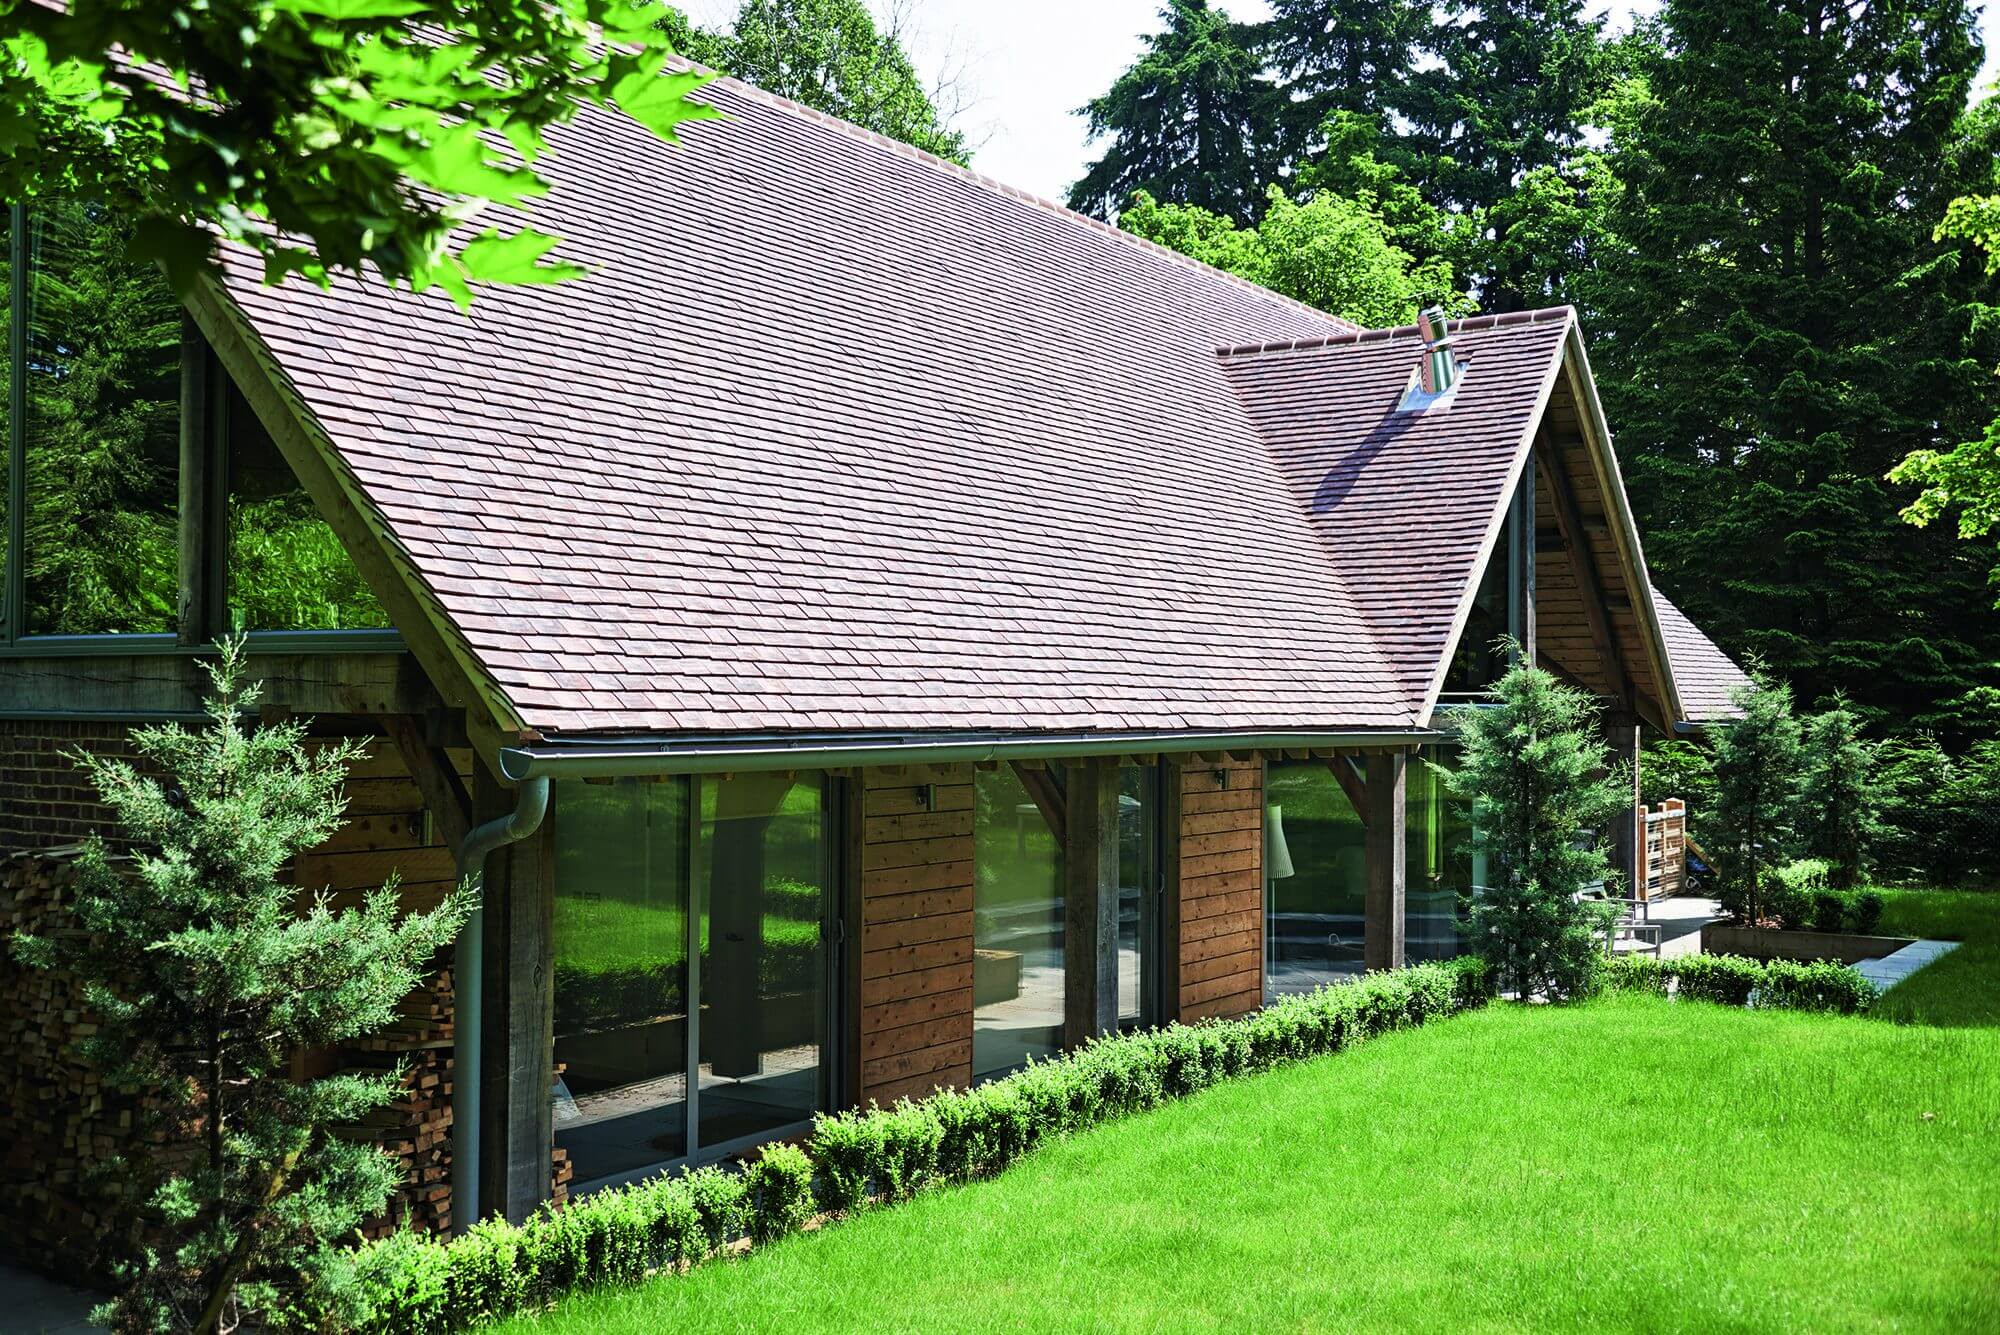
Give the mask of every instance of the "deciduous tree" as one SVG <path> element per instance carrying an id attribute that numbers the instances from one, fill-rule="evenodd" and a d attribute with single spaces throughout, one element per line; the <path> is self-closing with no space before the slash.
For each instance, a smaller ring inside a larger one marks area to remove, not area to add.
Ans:
<path id="1" fill-rule="evenodd" d="M 616 105 L 670 143 L 682 123 L 718 114 L 689 97 L 707 77 L 672 69 L 659 7 L 622 0 L 205 0 L 106 0 L 58 5 L 9 0 L 0 51 L 0 196 L 15 201 L 64 196 L 99 200 L 138 216 L 138 255 L 160 259 L 181 285 L 200 272 L 216 234 L 260 252 L 271 280 L 372 268 L 390 282 L 443 287 L 464 302 L 478 282 L 549 283 L 582 271 L 547 257 L 557 240 L 517 216 L 548 187 L 536 166 L 548 150 L 548 132 L 587 104 Z M 518 211 L 512 220 L 465 233 L 456 229 L 490 205 Z"/>

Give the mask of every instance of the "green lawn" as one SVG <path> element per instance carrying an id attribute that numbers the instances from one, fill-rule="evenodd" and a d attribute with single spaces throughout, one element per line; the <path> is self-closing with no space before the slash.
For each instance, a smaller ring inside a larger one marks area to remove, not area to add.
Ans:
<path id="1" fill-rule="evenodd" d="M 1308 1329 L 1312 1328 L 1991 1329 L 2000 1293 L 2000 1032 L 1721 1009 L 1624 996 L 1569 1009 L 1495 1008 L 1275 1074 L 1249 1079 L 1042 1150 L 994 1181 L 941 1192 L 630 1292 L 590 1295 L 513 1329 L 524 1332 L 877 1329 Z"/>
<path id="2" fill-rule="evenodd" d="M 1916 973 L 1885 995 L 1875 1014 L 1898 1022 L 1953 1026 L 2000 1027 L 2000 892 L 1921 890 L 1884 890 L 1885 908 L 1881 933 L 1963 941 L 1964 946 Z"/>

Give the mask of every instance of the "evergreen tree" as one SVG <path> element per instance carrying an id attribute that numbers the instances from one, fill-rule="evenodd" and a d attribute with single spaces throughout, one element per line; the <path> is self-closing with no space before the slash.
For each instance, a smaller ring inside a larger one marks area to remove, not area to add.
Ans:
<path id="1" fill-rule="evenodd" d="M 1292 156 L 1300 156 L 1320 146 L 1309 142 L 1322 134 L 1328 117 L 1342 112 L 1374 118 L 1398 106 L 1398 94 L 1410 75 L 1420 42 L 1434 22 L 1428 8 L 1401 0 L 1271 0 L 1273 16 L 1263 31 L 1264 42 L 1286 94 L 1283 117 Z"/>
<path id="2" fill-rule="evenodd" d="M 1859 720 L 1844 698 L 1836 696 L 1829 708 L 1808 720 L 1803 730 L 1807 764 L 1800 817 L 1806 853 L 1833 864 L 1831 882 L 1836 889 L 1853 889 L 1866 869 L 1870 847 L 1879 830 L 1881 799 L 1875 746 L 1862 739 Z"/>
<path id="3" fill-rule="evenodd" d="M 1753 684 L 1733 694 L 1740 718 L 1715 732 L 1712 753 L 1715 794 L 1714 806 L 1696 814 L 1702 840 L 1717 859 L 1723 906 L 1746 921 L 1758 920 L 1764 882 L 1774 868 L 1788 859 L 1794 850 L 1804 754 L 1800 725 L 1794 716 L 1791 690 L 1759 669 L 1753 671 Z"/>
<path id="4" fill-rule="evenodd" d="M 334 912 L 323 892 L 307 906 L 280 873 L 299 854 L 322 844 L 340 825 L 347 765 L 361 753 L 355 742 L 306 751 L 301 721 L 245 729 L 260 688 L 244 685 L 241 640 L 223 643 L 205 728 L 148 727 L 131 734 L 139 756 L 165 778 L 148 777 L 128 762 L 75 755 L 139 851 L 128 868 L 113 862 L 101 838 L 92 838 L 82 856 L 76 917 L 87 938 L 16 938 L 16 954 L 31 966 L 64 968 L 84 979 L 101 1027 L 84 1049 L 113 1084 L 156 1093 L 164 1145 L 187 1153 L 131 1158 L 121 1166 L 149 1209 L 154 1244 L 127 1270 L 124 1292 L 96 1315 L 123 1331 L 216 1330 L 275 1311 L 327 1242 L 346 1237 L 384 1206 L 397 1184 L 398 1164 L 376 1146 L 338 1134 L 397 1097 L 402 1073 L 349 1073 L 294 1079 L 291 1056 L 379 1031 L 468 916 L 470 894 L 455 890 L 430 912 L 399 914 L 393 882 L 352 908 Z"/>
<path id="5" fill-rule="evenodd" d="M 767 90 L 965 166 L 970 158 L 964 134 L 948 126 L 893 30 L 883 31 L 862 0 L 744 0 L 729 30 L 719 33 L 699 29 L 678 11 L 670 11 L 662 25 L 676 50 L 696 61 Z"/>
<path id="6" fill-rule="evenodd" d="M 1106 93 L 1083 108 L 1092 141 L 1109 137 L 1109 146 L 1070 190 L 1069 207 L 1107 219 L 1141 189 L 1165 203 L 1197 205 L 1241 224 L 1254 221 L 1266 185 L 1276 179 L 1278 128 L 1283 99 L 1264 75 L 1254 32 L 1203 0 L 1169 0 L 1161 15 L 1167 29 L 1149 38 L 1146 52 Z"/>
<path id="7" fill-rule="evenodd" d="M 1572 200 L 1591 201 L 1587 164 L 1576 161 L 1585 143 L 1589 110 L 1609 88 L 1614 68 L 1601 37 L 1602 18 L 1587 15 L 1585 0 L 1446 0 L 1423 40 L 1427 58 L 1389 102 L 1403 126 L 1396 149 L 1423 194 L 1437 205 L 1483 218 L 1491 239 L 1477 291 L 1482 310 L 1518 310 L 1556 290 L 1550 271 L 1567 272 L 1568 234 L 1539 235 L 1554 251 L 1543 255 L 1513 232 L 1535 219 L 1535 209 L 1514 204 L 1517 193 L 1534 173 L 1534 198 L 1547 203 L 1559 185 Z"/>
<path id="8" fill-rule="evenodd" d="M 1957 245 L 1932 240 L 1948 199 L 1995 170 L 1991 128 L 1961 118 L 1981 56 L 1960 0 L 1886 0 L 1861 6 L 1816 0 L 1667 0 L 1651 52 L 1639 65 L 1648 99 L 1616 134 L 1616 255 L 1604 265 L 1594 352 L 1637 514 L 1662 584 L 1730 651 L 1757 654 L 1812 697 L 1845 689 L 1865 716 L 1911 719 L 1992 681 L 2000 653 L 2000 623 L 1987 614 L 1980 564 L 1942 535 L 1914 532 L 1896 521 L 1902 503 L 1884 476 L 1911 449 L 1970 438 L 1993 416 L 1991 366 L 2000 332 L 1979 315 L 1993 290 Z"/>
<path id="9" fill-rule="evenodd" d="M 1589 994 L 1603 950 L 1603 932 L 1612 907 L 1579 899 L 1584 889 L 1611 876 L 1608 858 L 1596 841 L 1578 840 L 1579 832 L 1600 830 L 1629 806 L 1630 781 L 1616 774 L 1589 696 L 1540 668 L 1515 666 L 1494 687 L 1494 704 L 1454 709 L 1450 719 L 1461 740 L 1460 764 L 1439 774 L 1449 793 L 1474 805 L 1474 818 L 1493 870 L 1487 886 L 1475 888 L 1465 929 L 1472 951 L 1488 961 L 1501 988 L 1516 990 L 1523 999 L 1567 1000 Z"/>

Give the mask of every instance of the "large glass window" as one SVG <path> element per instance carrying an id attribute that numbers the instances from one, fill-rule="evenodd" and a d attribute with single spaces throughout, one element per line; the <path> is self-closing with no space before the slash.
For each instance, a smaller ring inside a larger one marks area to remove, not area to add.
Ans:
<path id="1" fill-rule="evenodd" d="M 1265 787 L 1266 995 L 1272 997 L 1310 990 L 1322 984 L 1350 979 L 1365 971 L 1365 839 L 1360 817 L 1329 764 L 1323 760 L 1270 763 Z"/>
<path id="2" fill-rule="evenodd" d="M 1412 962 L 1453 958 L 1464 950 L 1458 923 L 1475 888 L 1485 883 L 1485 854 L 1475 841 L 1470 804 L 1449 794 L 1438 776 L 1437 765 L 1453 763 L 1455 755 L 1447 748 L 1429 747 L 1410 762 L 1406 774 L 1406 958 Z"/>
<path id="3" fill-rule="evenodd" d="M 328 630 L 388 627 L 389 619 L 341 543 L 234 385 L 227 392 L 227 600 L 230 627 L 239 630 Z"/>
<path id="4" fill-rule="evenodd" d="M 1509 504 L 1494 550 L 1482 572 L 1467 619 L 1447 667 L 1442 693 L 1461 697 L 1483 695 L 1508 669 L 1512 662 L 1500 645 L 1504 636 L 1525 643 L 1534 592 L 1533 549 L 1534 531 L 1533 459 Z"/>
<path id="5" fill-rule="evenodd" d="M 555 880 L 553 937 L 556 1083 L 555 1141 L 568 1152 L 578 1184 L 624 1174 L 685 1155 L 689 976 L 688 929 L 690 825 L 685 782 L 558 782 L 554 794 Z"/>
<path id="6" fill-rule="evenodd" d="M 828 988 L 822 924 L 831 910 L 823 779 L 775 777 L 556 784 L 554 794 L 555 1130 L 583 1188 L 800 1124 L 825 1105 Z"/>
<path id="7" fill-rule="evenodd" d="M 29 635 L 173 631 L 178 597 L 178 497 L 181 307 L 155 266 L 126 258 L 131 222 L 97 205 L 51 200 L 29 211 L 26 329 L 25 612 L 20 629 Z"/>
<path id="8" fill-rule="evenodd" d="M 1066 974 L 1061 852 L 1045 817 L 1011 767 L 977 772 L 975 782 L 975 923 L 973 1076 L 981 1080 L 1013 1070 L 1031 1057 L 1052 1056 L 1062 1044 Z"/>
<path id="9" fill-rule="evenodd" d="M 1122 1029 L 1159 1022 L 1157 1001 L 1160 930 L 1158 915 L 1161 887 L 1159 861 L 1159 767 L 1149 765 L 1128 765 L 1120 767 L 1118 959 L 1119 1019 Z"/>
<path id="10" fill-rule="evenodd" d="M 787 775 L 749 775 L 703 781 L 701 843 L 696 882 L 703 920 L 701 979 L 699 1141 L 709 1147 L 804 1121 L 823 1106 L 822 1070 L 827 999 L 821 933 L 830 900 L 823 781 L 817 776 L 797 782 Z"/>

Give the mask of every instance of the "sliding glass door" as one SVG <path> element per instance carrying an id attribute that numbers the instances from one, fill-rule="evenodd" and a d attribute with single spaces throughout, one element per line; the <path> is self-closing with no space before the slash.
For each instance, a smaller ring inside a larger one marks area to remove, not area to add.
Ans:
<path id="1" fill-rule="evenodd" d="M 1160 951 L 1162 945 L 1161 902 L 1163 898 L 1160 815 L 1160 767 L 1156 765 L 1120 766 L 1118 956 L 1119 1026 L 1122 1031 L 1162 1023 Z"/>
<path id="2" fill-rule="evenodd" d="M 1328 761 L 1272 762 L 1267 771 L 1265 795 L 1266 996 L 1273 998 L 1356 977 L 1365 970 L 1365 843 L 1360 817 Z"/>
<path id="3" fill-rule="evenodd" d="M 1047 770 L 1030 775 L 1043 788 L 1036 796 L 1010 766 L 975 773 L 974 863 L 975 867 L 973 1077 L 979 1081 L 1009 1072 L 1032 1058 L 1047 1058 L 1060 1050 L 1064 1024 L 1066 972 L 1062 855 L 1041 804 L 1061 801 L 1059 781 Z"/>
<path id="4" fill-rule="evenodd" d="M 826 1104 L 831 1054 L 828 927 L 839 906 L 827 832 L 827 781 L 814 775 L 558 783 L 555 788 L 555 1128 L 580 1188 L 621 1180 L 682 1160 L 709 1157 L 801 1125 Z"/>

